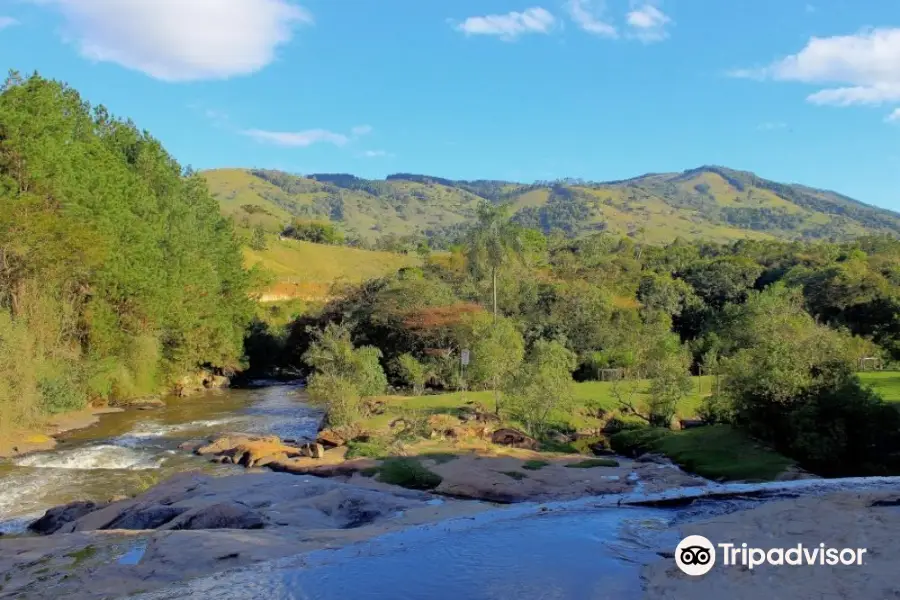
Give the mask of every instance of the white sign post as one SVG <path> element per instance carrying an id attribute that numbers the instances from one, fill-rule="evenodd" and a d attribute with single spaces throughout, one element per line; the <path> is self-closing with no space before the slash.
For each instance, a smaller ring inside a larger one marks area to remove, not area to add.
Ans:
<path id="1" fill-rule="evenodd" d="M 469 365 L 470 359 L 470 351 L 467 349 L 462 349 L 460 357 L 460 376 L 462 387 L 463 392 L 465 392 L 467 388 L 465 374 L 466 367 Z"/>

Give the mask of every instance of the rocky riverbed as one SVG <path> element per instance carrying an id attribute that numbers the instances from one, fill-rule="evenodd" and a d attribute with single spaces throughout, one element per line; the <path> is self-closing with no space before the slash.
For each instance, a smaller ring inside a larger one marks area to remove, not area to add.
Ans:
<path id="1" fill-rule="evenodd" d="M 0 487 L 0 508 L 25 516 L 47 499 L 80 500 L 48 511 L 28 532 L 0 536 L 0 598 L 115 598 L 148 592 L 148 598 L 379 598 L 500 598 L 551 595 L 555 598 L 713 598 L 723 590 L 737 598 L 889 597 L 895 593 L 890 573 L 900 494 L 900 479 L 831 481 L 804 480 L 757 485 L 721 485 L 686 473 L 660 456 L 590 458 L 539 453 L 528 447 L 502 446 L 489 437 L 462 435 L 396 448 L 400 456 L 389 459 L 347 458 L 347 447 L 315 439 L 317 419 L 292 387 L 253 391 L 246 398 L 222 391 L 195 405 L 171 400 L 136 417 L 128 413 L 105 415 L 98 431 L 87 430 L 64 440 L 59 450 L 19 457 Z M 728 569 L 689 579 L 675 569 L 671 554 L 680 537 L 697 532 L 715 540 L 748 541 L 762 546 L 811 540 L 870 548 L 865 568 L 779 571 Z M 411 481 L 416 491 L 391 484 L 388 467 L 394 461 L 412 461 L 429 476 Z M 156 474 L 149 489 L 133 491 L 145 473 Z M 36 500 L 34 490 L 52 494 Z M 121 496 L 117 483 L 129 480 Z"/>
<path id="2" fill-rule="evenodd" d="M 898 594 L 893 557 L 898 548 L 894 534 L 900 527 L 900 482 L 896 480 L 835 482 L 796 482 L 765 486 L 716 486 L 653 494 L 620 494 L 569 501 L 498 506 L 487 503 L 446 499 L 427 493 L 398 489 L 376 490 L 311 476 L 249 472 L 224 478 L 184 473 L 140 496 L 87 510 L 59 511 L 44 523 L 60 529 L 48 536 L 11 538 L 0 542 L 0 572 L 5 573 L 0 597 L 95 599 L 147 594 L 141 598 L 266 599 L 350 597 L 359 598 L 450 598 L 497 599 L 520 593 L 552 592 L 555 599 L 646 598 L 654 600 L 689 598 L 887 598 Z M 714 542 L 746 543 L 763 548 L 796 545 L 868 548 L 863 566 L 716 568 L 704 577 L 689 577 L 677 570 L 672 557 L 676 543 L 687 534 L 702 534 Z M 752 498 L 762 492 L 797 496 L 789 499 Z M 659 508 L 680 494 L 682 507 Z M 860 488 L 857 492 L 828 493 L 841 488 Z"/>

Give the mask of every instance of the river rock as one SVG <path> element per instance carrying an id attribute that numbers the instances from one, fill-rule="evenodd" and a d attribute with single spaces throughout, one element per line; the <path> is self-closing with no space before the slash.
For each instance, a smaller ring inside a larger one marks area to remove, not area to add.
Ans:
<path id="1" fill-rule="evenodd" d="M 141 410 L 151 410 L 165 407 L 165 402 L 158 397 L 152 396 L 148 397 L 143 397 L 127 401 L 127 406 Z"/>
<path id="2" fill-rule="evenodd" d="M 792 481 L 806 479 L 817 479 L 821 477 L 804 470 L 796 465 L 790 467 L 789 467 L 775 478 L 775 481 Z"/>
<path id="3" fill-rule="evenodd" d="M 256 511 L 236 502 L 223 502 L 199 507 L 185 512 L 164 526 L 162 530 L 198 530 L 221 529 L 262 529 L 265 525 L 265 521 Z"/>
<path id="4" fill-rule="evenodd" d="M 179 444 L 178 447 L 179 450 L 190 452 L 195 452 L 199 448 L 207 444 L 206 440 L 189 440 Z"/>
<path id="5" fill-rule="evenodd" d="M 270 462 L 286 458 L 303 456 L 305 452 L 300 448 L 286 445 L 276 436 L 267 436 L 261 437 L 242 435 L 229 435 L 217 439 L 210 443 L 196 449 L 195 453 L 204 456 L 211 455 L 219 458 L 228 457 L 231 462 L 248 467 L 261 466 L 260 461 Z"/>
<path id="6" fill-rule="evenodd" d="M 641 463 L 649 463 L 661 465 L 669 465 L 673 464 L 669 458 L 659 454 L 653 453 L 645 453 L 636 458 L 634 462 Z"/>
<path id="7" fill-rule="evenodd" d="M 111 522 L 101 528 L 105 530 L 146 530 L 155 529 L 169 522 L 186 511 L 185 508 L 169 506 L 160 504 L 137 504 L 127 509 Z"/>
<path id="8" fill-rule="evenodd" d="M 28 527 L 29 530 L 42 535 L 48 535 L 57 532 L 66 525 L 94 511 L 105 507 L 105 504 L 99 504 L 92 502 L 79 501 L 49 509 L 42 517 L 31 523 Z"/>
<path id="9" fill-rule="evenodd" d="M 458 419 L 464 422 L 475 422 L 487 424 L 498 423 L 500 420 L 497 415 L 489 411 L 480 404 L 476 403 L 459 408 Z"/>
<path id="10" fill-rule="evenodd" d="M 510 428 L 502 428 L 493 432 L 491 439 L 492 443 L 517 448 L 533 450 L 539 450 L 539 445 L 537 441 L 526 434 L 518 430 Z"/>
<path id="11" fill-rule="evenodd" d="M 359 427 L 342 427 L 331 429 L 322 429 L 318 434 L 315 442 L 322 445 L 327 449 L 338 447 L 346 445 L 349 441 L 360 439 L 366 435 Z"/>
<path id="12" fill-rule="evenodd" d="M 319 443 L 308 443 L 301 446 L 301 450 L 303 451 L 304 455 L 311 458 L 320 459 L 324 458 L 325 454 L 325 449 L 323 445 Z M 283 457 L 287 459 L 287 456 Z"/>

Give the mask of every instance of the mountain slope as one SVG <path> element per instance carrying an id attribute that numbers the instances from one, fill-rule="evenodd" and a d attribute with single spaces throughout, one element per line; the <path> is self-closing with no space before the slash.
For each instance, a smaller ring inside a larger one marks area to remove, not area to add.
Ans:
<path id="1" fill-rule="evenodd" d="M 204 173 L 225 214 L 233 215 L 241 226 L 263 225 L 276 230 L 293 218 L 326 219 L 339 223 L 350 236 L 370 242 L 387 234 L 441 236 L 457 232 L 473 221 L 478 202 L 511 203 L 517 222 L 546 231 L 559 229 L 572 236 L 605 230 L 660 244 L 681 237 L 724 241 L 747 238 L 816 239 L 847 239 L 870 233 L 900 234 L 900 214 L 871 206 L 836 193 L 794 184 L 772 182 L 749 173 L 712 165 L 679 173 L 650 174 L 628 180 L 598 183 L 571 179 L 527 185 L 502 181 L 455 181 L 429 176 L 406 174 L 391 175 L 385 180 L 366 180 L 343 174 L 318 174 L 301 177 L 275 171 L 217 170 Z"/>

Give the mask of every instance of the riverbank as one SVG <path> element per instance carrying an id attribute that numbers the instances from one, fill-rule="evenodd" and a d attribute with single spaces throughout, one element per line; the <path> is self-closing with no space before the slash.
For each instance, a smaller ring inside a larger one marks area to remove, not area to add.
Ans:
<path id="1" fill-rule="evenodd" d="M 230 379 L 207 371 L 200 371 L 183 376 L 176 380 L 168 394 L 119 399 L 107 404 L 89 405 L 82 409 L 48 416 L 42 422 L 31 427 L 14 430 L 0 440 L 0 459 L 9 459 L 35 452 L 54 450 L 58 443 L 56 438 L 64 434 L 87 428 L 98 423 L 100 415 L 122 412 L 127 409 L 151 410 L 164 407 L 165 403 L 162 398 L 166 395 L 181 397 L 191 397 L 206 391 L 225 388 L 230 384 Z"/>
<path id="2" fill-rule="evenodd" d="M 35 452 L 53 450 L 57 445 L 56 436 L 69 432 L 89 427 L 97 423 L 100 415 L 119 411 L 123 409 L 108 408 L 88 408 L 78 411 L 61 414 L 49 418 L 42 424 L 31 429 L 14 431 L 9 435 L 0 440 L 0 459 L 12 458 Z"/>

